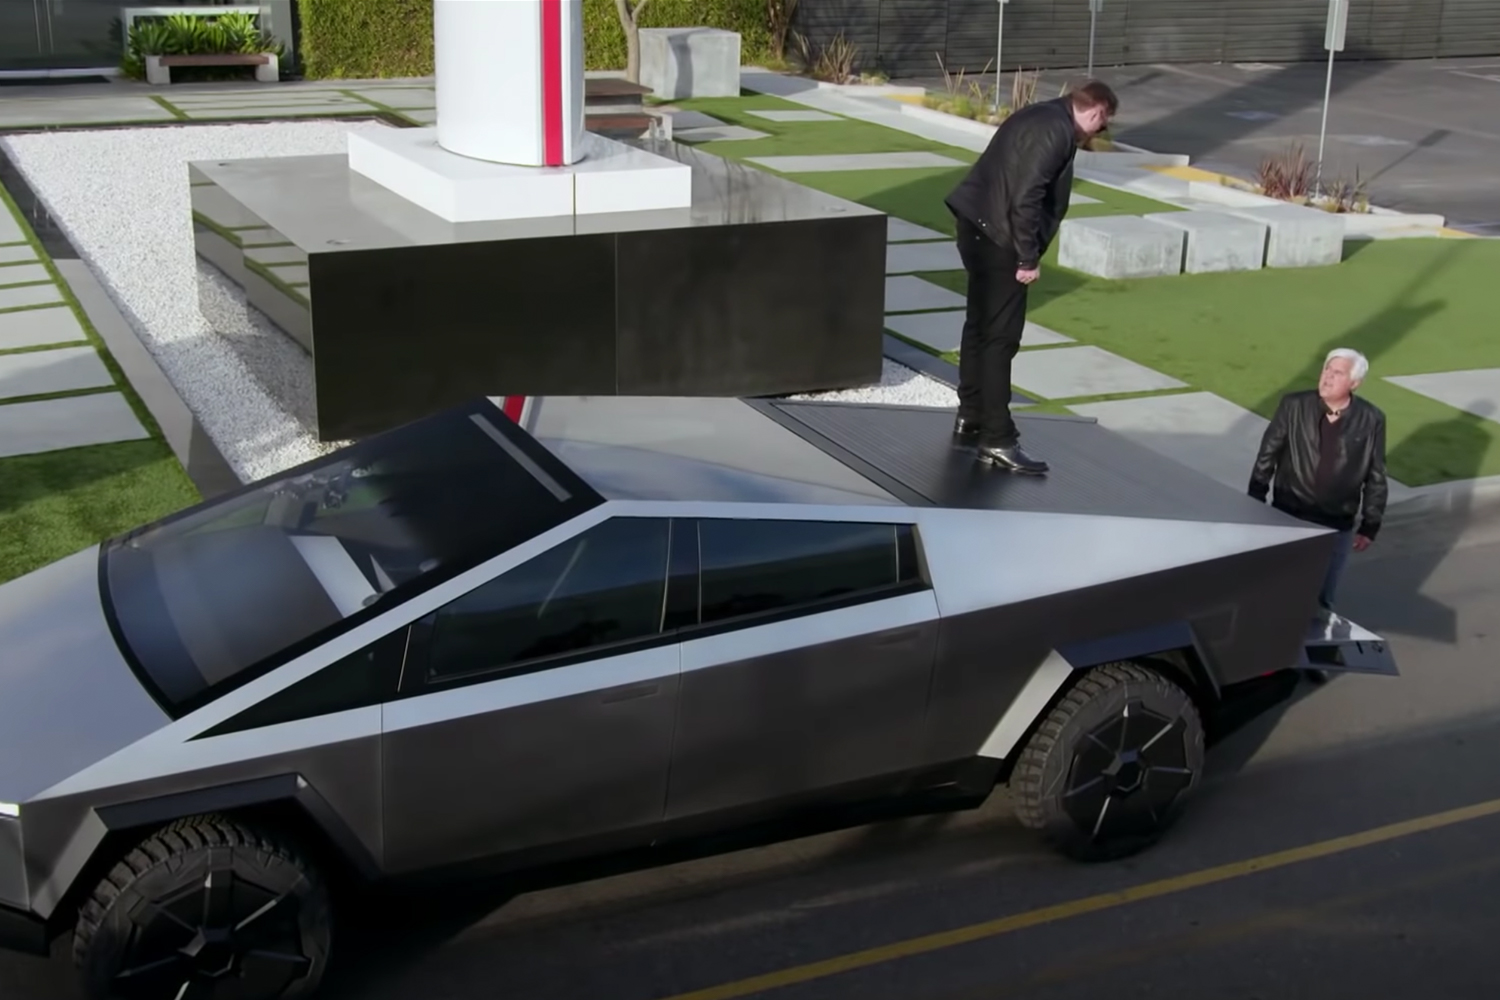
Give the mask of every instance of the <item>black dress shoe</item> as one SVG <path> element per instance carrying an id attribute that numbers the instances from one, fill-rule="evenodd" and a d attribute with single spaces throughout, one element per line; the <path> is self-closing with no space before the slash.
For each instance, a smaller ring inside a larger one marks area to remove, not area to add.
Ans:
<path id="1" fill-rule="evenodd" d="M 1036 475 L 1046 473 L 1049 467 L 1046 462 L 1031 457 L 1017 444 L 1003 447 L 989 446 L 979 446 L 977 457 L 979 461 L 989 463 L 1013 472 Z"/>
<path id="2" fill-rule="evenodd" d="M 963 417 L 959 417 L 955 420 L 953 432 L 955 436 L 964 437 L 971 437 L 977 434 L 980 428 L 978 421 L 969 419 Z"/>

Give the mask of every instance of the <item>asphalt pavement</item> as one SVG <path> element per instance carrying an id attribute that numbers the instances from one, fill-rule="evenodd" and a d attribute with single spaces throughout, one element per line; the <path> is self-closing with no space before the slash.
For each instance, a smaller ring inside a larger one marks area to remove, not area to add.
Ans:
<path id="1" fill-rule="evenodd" d="M 1345 612 L 1391 636 L 1402 676 L 1341 675 L 1322 686 L 1300 685 L 1210 750 L 1212 775 L 1177 829 L 1153 850 L 1118 864 L 1080 865 L 1053 856 L 1015 823 L 1003 789 L 979 810 L 875 821 L 765 844 L 745 840 L 695 846 L 694 852 L 555 871 L 541 883 L 483 886 L 367 909 L 334 950 L 339 967 L 323 993 L 332 1000 L 494 1000 L 726 1000 L 739 996 L 784 1000 L 976 1000 L 1201 995 L 1223 1000 L 1383 997 L 1493 998 L 1500 986 L 1491 946 L 1500 930 L 1500 853 L 1500 679 L 1494 621 L 1500 609 L 1500 515 L 1459 502 L 1453 514 L 1394 521 L 1371 550 L 1354 558 L 1347 582 Z M 60 1000 L 73 995 L 65 964 L 9 955 L 0 960 L 0 995 L 10 1000 Z"/>
<path id="2" fill-rule="evenodd" d="M 1481 235 L 1500 235 L 1500 123 L 1494 111 L 1500 106 L 1500 57 L 1457 60 L 1373 61 L 1335 60 L 1328 117 L 1324 180 L 1364 180 L 1375 204 L 1403 212 L 1444 214 L 1451 226 Z M 1258 63 L 1095 67 L 1095 74 L 1116 89 L 1123 103 L 1113 134 L 1122 141 L 1157 151 L 1186 153 L 1202 168 L 1253 180 L 1261 161 L 1301 143 L 1308 159 L 1316 160 L 1327 75 L 1327 62 L 1278 65 Z M 1083 77 L 1083 69 L 1042 73 L 1038 97 L 1055 97 L 1066 82 Z M 941 77 L 896 81 L 920 84 L 941 92 Z M 969 77 L 987 88 L 993 85 L 993 75 Z M 1010 93 L 1011 76 L 1004 75 L 1001 93 Z"/>

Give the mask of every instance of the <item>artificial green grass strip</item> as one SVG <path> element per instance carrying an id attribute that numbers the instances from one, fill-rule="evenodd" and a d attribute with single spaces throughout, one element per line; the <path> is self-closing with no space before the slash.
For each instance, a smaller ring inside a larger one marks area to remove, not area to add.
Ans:
<path id="1" fill-rule="evenodd" d="M 158 440 L 144 440 L 76 448 L 0 459 L 0 581 L 9 580 L 124 531 L 194 503 L 198 499 L 169 450 Z"/>

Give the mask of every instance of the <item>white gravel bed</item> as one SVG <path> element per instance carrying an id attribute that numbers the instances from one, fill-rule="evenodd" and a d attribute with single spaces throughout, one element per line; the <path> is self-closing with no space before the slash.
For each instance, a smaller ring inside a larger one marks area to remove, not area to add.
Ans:
<path id="1" fill-rule="evenodd" d="M 197 259 L 193 244 L 187 161 L 336 153 L 346 151 L 348 130 L 389 127 L 369 122 L 314 121 L 247 125 L 166 127 L 21 135 L 3 140 L 12 159 L 104 286 L 236 473 L 247 482 L 278 471 L 338 446 L 319 444 L 310 429 L 311 362 L 296 344 L 263 321 L 255 322 L 235 285 Z M 200 272 L 210 277 L 200 289 Z"/>
<path id="2" fill-rule="evenodd" d="M 236 473 L 245 481 L 259 479 L 336 448 L 340 443 L 319 443 L 312 431 L 312 369 L 310 359 L 296 344 L 247 306 L 240 290 L 214 268 L 197 259 L 194 249 L 186 163 L 193 160 L 237 159 L 345 152 L 347 131 L 389 127 L 373 122 L 306 121 L 267 124 L 203 125 L 20 135 L 1 140 L 24 176 L 105 287 Z M 878 386 L 795 396 L 804 399 L 944 407 L 956 407 L 956 393 L 948 386 L 887 359 Z"/>
<path id="3" fill-rule="evenodd" d="M 798 400 L 816 400 L 836 402 L 873 403 L 889 405 L 922 406 L 954 408 L 958 405 L 956 391 L 948 385 L 888 359 L 884 359 L 881 379 L 878 384 L 867 387 L 812 394 L 801 394 L 789 397 Z"/>

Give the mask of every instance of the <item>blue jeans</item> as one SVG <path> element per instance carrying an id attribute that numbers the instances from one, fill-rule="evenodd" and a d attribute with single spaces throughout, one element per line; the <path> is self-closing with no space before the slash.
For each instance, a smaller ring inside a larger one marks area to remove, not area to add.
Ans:
<path id="1" fill-rule="evenodd" d="M 1355 532 L 1354 528 L 1337 533 L 1335 548 L 1328 566 L 1319 599 L 1320 606 L 1332 611 L 1335 594 L 1352 548 Z"/>

